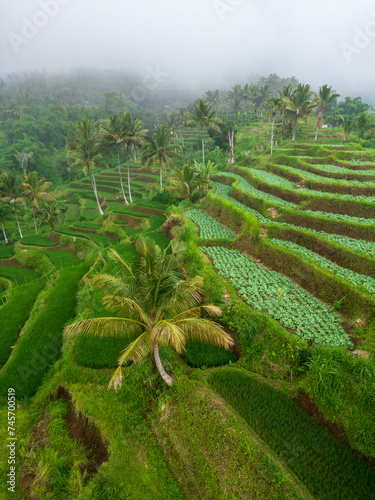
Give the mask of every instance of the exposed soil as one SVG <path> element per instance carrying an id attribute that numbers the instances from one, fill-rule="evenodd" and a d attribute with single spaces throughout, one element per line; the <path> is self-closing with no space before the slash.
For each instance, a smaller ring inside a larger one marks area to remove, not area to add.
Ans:
<path id="1" fill-rule="evenodd" d="M 144 220 L 140 217 L 133 216 L 122 214 L 117 214 L 117 219 L 120 220 L 124 221 L 130 228 L 135 229 L 140 228 L 138 227 L 142 226 Z"/>
<path id="2" fill-rule="evenodd" d="M 175 214 L 171 214 L 162 226 L 161 230 L 164 235 L 171 239 L 173 238 L 173 228 L 179 229 L 184 225 L 183 220 L 181 216 Z"/>
<path id="3" fill-rule="evenodd" d="M 323 414 L 315 402 L 311 400 L 308 394 L 303 391 L 299 391 L 296 397 L 293 398 L 296 404 L 317 422 L 321 426 L 325 428 L 334 438 L 341 442 L 355 454 L 360 456 L 366 462 L 370 465 L 375 468 L 375 458 L 369 457 L 366 456 L 351 447 L 342 425 L 330 422 Z"/>
<path id="4" fill-rule="evenodd" d="M 0 267 L 6 267 L 4 266 L 15 267 L 27 267 L 31 269 L 33 269 L 29 266 L 25 266 L 21 264 L 14 260 L 8 259 L 4 259 L 0 260 Z"/>
<path id="5" fill-rule="evenodd" d="M 164 216 L 164 212 L 161 210 L 144 207 L 134 206 L 130 208 L 132 210 L 143 213 L 155 215 Z"/>
<path id="6" fill-rule="evenodd" d="M 275 208 L 271 207 L 267 209 L 267 213 L 274 219 L 275 219 L 280 216 L 280 214 Z"/>
<path id="7" fill-rule="evenodd" d="M 69 437 L 78 440 L 87 449 L 87 453 L 89 458 L 87 462 L 81 464 L 80 470 L 82 474 L 86 473 L 86 479 L 91 479 L 97 472 L 102 463 L 108 460 L 109 455 L 108 448 L 108 441 L 103 437 L 93 421 L 90 421 L 88 417 L 83 415 L 81 411 L 77 409 L 72 401 L 72 397 L 68 390 L 62 386 L 58 386 L 53 399 L 60 399 L 65 402 L 69 403 L 69 408 L 67 417 L 67 421 L 69 430 Z"/>
<path id="8" fill-rule="evenodd" d="M 49 416 L 45 414 L 48 412 L 48 406 L 42 410 L 41 418 L 38 421 L 33 427 L 33 432 L 29 442 L 28 449 L 32 450 L 36 448 L 44 448 L 48 443 L 48 439 L 46 433 L 47 428 L 50 421 Z M 21 492 L 27 496 L 27 498 L 30 498 L 30 493 L 31 487 L 36 477 L 36 473 L 25 470 L 21 470 L 20 480 Z"/>

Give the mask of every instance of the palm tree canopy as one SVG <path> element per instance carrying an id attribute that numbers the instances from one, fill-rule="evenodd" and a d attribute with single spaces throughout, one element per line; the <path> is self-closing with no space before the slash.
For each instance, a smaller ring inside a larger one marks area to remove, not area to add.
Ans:
<path id="1" fill-rule="evenodd" d="M 164 125 L 160 125 L 154 129 L 154 138 L 147 136 L 145 137 L 141 160 L 147 167 L 153 166 L 158 163 L 165 168 L 174 163 L 172 159 L 178 157 L 177 151 L 181 149 L 180 144 L 172 144 L 172 135 L 170 129 Z"/>
<path id="2" fill-rule="evenodd" d="M 187 119 L 187 127 L 194 127 L 198 125 L 202 128 L 205 127 L 212 129 L 218 132 L 220 132 L 218 125 L 222 123 L 220 119 L 215 117 L 216 115 L 216 111 L 212 105 L 206 103 L 204 99 L 200 99 L 199 104 L 194 103 L 195 115 L 191 114 L 190 112 L 186 112 L 185 115 Z"/>
<path id="3" fill-rule="evenodd" d="M 24 193 L 25 197 L 29 198 L 33 202 L 33 207 L 39 210 L 38 200 L 47 200 L 52 201 L 56 199 L 50 194 L 45 191 L 53 184 L 50 182 L 44 182 L 47 180 L 43 177 L 38 180 L 38 172 L 34 171 L 27 174 L 26 178 L 21 187 Z"/>
<path id="4" fill-rule="evenodd" d="M 78 123 L 76 131 L 69 131 L 68 136 L 68 146 L 69 150 L 67 155 L 70 164 L 70 168 L 81 168 L 86 176 L 98 166 L 102 164 L 103 156 L 102 158 L 101 149 L 100 136 L 97 130 L 88 119 L 83 119 L 82 122 Z"/>
<path id="5" fill-rule="evenodd" d="M 21 176 L 17 175 L 10 172 L 4 172 L 0 177 L 0 191 L 2 195 L 2 199 L 6 202 L 14 203 L 23 202 L 26 200 L 21 190 Z"/>
<path id="6" fill-rule="evenodd" d="M 99 288 L 106 294 L 103 299 L 106 308 L 117 314 L 112 317 L 98 318 L 83 320 L 69 326 L 65 330 L 68 334 L 81 333 L 90 333 L 98 335 L 139 336 L 122 353 L 119 359 L 119 366 L 109 384 L 116 386 L 121 385 L 122 375 L 122 365 L 129 360 L 139 363 L 153 350 L 157 362 L 158 344 L 170 346 L 180 354 L 184 348 L 186 340 L 192 340 L 205 342 L 229 349 L 233 342 L 230 337 L 218 324 L 207 318 L 202 318 L 202 312 L 209 316 L 221 314 L 221 310 L 213 305 L 201 305 L 202 281 L 201 277 L 184 280 L 178 270 L 178 256 L 183 248 L 180 242 L 171 242 L 170 247 L 163 250 L 151 240 L 146 238 L 137 238 L 136 249 L 138 253 L 138 263 L 132 265 L 124 261 L 118 253 L 111 249 L 109 257 L 118 263 L 120 270 L 115 276 L 107 274 L 98 274 L 92 280 L 94 287 Z"/>

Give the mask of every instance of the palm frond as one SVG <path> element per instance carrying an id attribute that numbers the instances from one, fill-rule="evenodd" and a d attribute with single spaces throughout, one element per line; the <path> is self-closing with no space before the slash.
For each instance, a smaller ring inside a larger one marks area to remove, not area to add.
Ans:
<path id="1" fill-rule="evenodd" d="M 132 337 L 136 333 L 145 326 L 140 322 L 129 318 L 107 317 L 102 318 L 94 318 L 80 321 L 64 328 L 64 332 L 69 335 L 80 334 L 92 334 L 98 336 Z"/>
<path id="2" fill-rule="evenodd" d="M 225 332 L 222 326 L 209 319 L 195 318 L 186 318 L 173 322 L 185 333 L 186 340 L 190 340 L 199 342 L 206 343 L 227 349 L 233 344 L 233 341 L 229 334 Z"/>
<path id="3" fill-rule="evenodd" d="M 185 342 L 185 338 L 184 331 L 175 324 L 169 321 L 165 320 L 161 320 L 153 327 L 150 333 L 150 337 L 152 341 L 156 341 L 160 344 L 173 347 L 179 354 L 184 350 Z"/>
<path id="4" fill-rule="evenodd" d="M 122 353 L 118 361 L 120 367 L 127 361 L 132 361 L 136 364 L 140 364 L 144 359 L 151 351 L 152 344 L 150 340 L 150 333 L 147 329 L 141 335 L 122 351 Z"/>

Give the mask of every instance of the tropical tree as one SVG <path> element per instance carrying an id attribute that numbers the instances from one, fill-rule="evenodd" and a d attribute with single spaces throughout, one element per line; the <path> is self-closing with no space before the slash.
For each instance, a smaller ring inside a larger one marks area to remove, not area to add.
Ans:
<path id="1" fill-rule="evenodd" d="M 216 113 L 212 106 L 206 103 L 204 99 L 200 99 L 199 104 L 194 103 L 195 115 L 191 114 L 190 112 L 186 112 L 185 115 L 187 119 L 187 126 L 192 127 L 199 126 L 201 130 L 202 150 L 203 159 L 203 163 L 205 163 L 204 150 L 204 145 L 203 128 L 208 128 L 220 132 L 218 125 L 222 123 L 222 121 L 215 117 Z"/>
<path id="2" fill-rule="evenodd" d="M 214 175 L 218 174 L 223 168 L 209 160 L 206 164 L 196 162 L 194 162 L 197 175 L 198 181 L 201 188 L 203 188 L 204 193 L 209 189 L 209 185 L 210 181 Z"/>
<path id="3" fill-rule="evenodd" d="M 217 89 L 213 91 L 209 90 L 204 94 L 204 100 L 208 103 L 206 104 L 212 105 L 216 110 L 218 106 L 219 106 L 221 97 L 220 96 L 220 90 Z"/>
<path id="4" fill-rule="evenodd" d="M 85 333 L 103 336 L 121 336 L 131 338 L 135 335 L 139 336 L 120 354 L 119 365 L 109 383 L 109 387 L 114 386 L 115 389 L 122 384 L 122 366 L 129 361 L 140 364 L 149 353 L 154 358 L 156 366 L 162 378 L 168 385 L 172 385 L 174 379 L 164 370 L 159 353 L 159 345 L 170 346 L 179 353 L 183 351 L 187 340 L 205 342 L 228 349 L 233 343 L 231 338 L 218 324 L 207 318 L 202 318 L 202 313 L 208 316 L 221 315 L 221 310 L 213 305 L 205 305 L 201 304 L 202 278 L 198 277 L 184 280 L 178 270 L 178 257 L 182 249 L 179 243 L 173 242 L 163 251 L 150 239 L 138 238 L 136 242 L 138 260 L 135 266 L 125 262 L 117 252 L 110 250 L 110 257 L 119 264 L 120 270 L 115 276 L 107 274 L 98 274 L 92 280 L 94 287 L 106 293 L 103 302 L 107 310 L 118 313 L 111 317 L 86 319 L 64 328 L 67 334 Z"/>
<path id="5" fill-rule="evenodd" d="M 348 117 L 347 119 L 342 115 L 340 115 L 343 122 L 344 135 L 343 139 L 343 143 L 345 143 L 351 129 L 353 125 L 354 121 L 352 117 Z"/>
<path id="6" fill-rule="evenodd" d="M 184 140 L 183 131 L 186 125 L 186 119 L 185 114 L 187 111 L 186 107 L 180 107 L 178 110 L 178 118 L 180 126 L 181 132 L 180 130 L 180 135 L 182 143 L 182 148 L 184 148 Z"/>
<path id="7" fill-rule="evenodd" d="M 31 200 L 32 204 L 32 208 L 34 220 L 34 225 L 36 234 L 38 234 L 37 226 L 36 221 L 36 213 L 40 208 L 37 200 L 47 200 L 52 201 L 56 199 L 50 194 L 45 191 L 53 184 L 50 182 L 44 182 L 47 180 L 43 177 L 38 180 L 38 174 L 35 170 L 26 175 L 25 181 L 21 185 L 24 195 L 27 199 Z"/>
<path id="8" fill-rule="evenodd" d="M 269 85 L 265 85 L 261 86 L 252 86 L 251 89 L 251 93 L 252 97 L 251 98 L 254 104 L 258 107 L 259 111 L 259 118 L 263 118 L 263 108 L 265 103 L 272 93 L 270 88 Z"/>
<path id="9" fill-rule="evenodd" d="M 237 84 L 232 87 L 232 88 L 228 93 L 227 95 L 228 99 L 232 102 L 235 113 L 238 113 L 239 109 L 240 109 L 241 103 L 244 98 L 244 94 L 241 85 Z"/>
<path id="10" fill-rule="evenodd" d="M 317 129 L 314 141 L 317 141 L 319 130 L 321 127 L 323 120 L 323 114 L 325 105 L 329 105 L 333 103 L 340 95 L 335 93 L 335 91 L 332 91 L 332 87 L 328 87 L 325 83 L 323 86 L 319 88 L 319 94 L 315 94 L 316 98 L 315 101 L 319 106 L 319 111 L 317 121 Z"/>
<path id="11" fill-rule="evenodd" d="M 287 104 L 291 97 L 293 92 L 292 86 L 290 85 L 285 85 L 282 90 L 278 90 L 279 98 L 280 98 L 279 105 L 279 109 L 282 114 L 282 138 L 284 141 L 288 120 L 288 113 Z"/>
<path id="12" fill-rule="evenodd" d="M 45 209 L 42 216 L 41 225 L 48 224 L 51 226 L 52 232 L 54 229 L 56 224 L 61 222 L 59 216 L 61 212 L 61 209 L 58 203 L 59 202 L 54 201 L 50 203 L 44 203 Z"/>
<path id="13" fill-rule="evenodd" d="M 274 137 L 274 125 L 275 119 L 277 112 L 280 108 L 281 99 L 272 97 L 268 100 L 267 104 L 269 104 L 267 106 L 270 118 L 272 115 L 272 123 L 271 138 L 270 142 L 271 150 L 271 157 L 273 153 Z"/>
<path id="14" fill-rule="evenodd" d="M 115 145 L 116 149 L 117 161 L 119 175 L 120 179 L 121 191 L 126 205 L 129 204 L 124 191 L 123 179 L 121 170 L 120 155 L 120 147 L 124 140 L 124 132 L 123 123 L 121 119 L 118 115 L 110 115 L 109 120 L 101 122 L 100 130 L 102 137 L 103 142 L 105 146 Z"/>
<path id="15" fill-rule="evenodd" d="M 172 160 L 178 156 L 177 151 L 182 147 L 178 144 L 172 144 L 172 135 L 169 128 L 164 125 L 160 125 L 154 128 L 154 138 L 147 136 L 145 137 L 141 161 L 148 167 L 154 166 L 159 162 L 160 176 L 160 187 L 162 187 L 162 170 L 168 168 L 170 164 L 174 165 Z"/>
<path id="16" fill-rule="evenodd" d="M 14 155 L 19 163 L 22 170 L 25 178 L 26 178 L 27 174 L 27 170 L 28 160 L 33 156 L 33 152 L 31 150 L 29 153 L 23 152 L 18 152 Z"/>
<path id="17" fill-rule="evenodd" d="M 17 207 L 17 203 L 25 203 L 25 199 L 21 187 L 21 180 L 20 176 L 9 172 L 4 172 L 0 177 L 0 191 L 3 201 L 12 205 L 13 205 L 20 237 L 23 238 L 23 236 L 20 225 L 18 217 Z"/>
<path id="18" fill-rule="evenodd" d="M 79 168 L 83 170 L 84 175 L 89 177 L 97 204 L 98 210 L 100 215 L 103 215 L 103 211 L 100 205 L 95 176 L 95 170 L 103 164 L 103 158 L 101 152 L 101 145 L 99 133 L 88 119 L 83 119 L 83 121 L 78 123 L 76 131 L 69 131 L 68 136 L 68 146 L 69 150 L 67 154 L 70 169 L 75 169 Z"/>
<path id="19" fill-rule="evenodd" d="M 313 94 L 310 88 L 310 84 L 298 84 L 296 89 L 289 98 L 285 96 L 283 99 L 286 105 L 286 108 L 291 117 L 293 123 L 293 127 L 292 142 L 294 142 L 296 137 L 298 126 L 299 119 L 304 119 L 307 121 L 308 117 L 314 112 L 315 101 L 312 97 Z"/>
<path id="20" fill-rule="evenodd" d="M 170 186 L 166 189 L 171 192 L 177 198 L 183 200 L 183 199 L 192 200 L 193 196 L 199 191 L 199 185 L 196 168 L 192 167 L 191 162 L 188 162 L 183 165 L 182 170 L 176 169 L 172 170 L 172 175 L 170 181 Z"/>
<path id="21" fill-rule="evenodd" d="M 149 131 L 146 129 L 142 129 L 142 123 L 137 117 L 133 120 L 129 112 L 125 112 L 122 116 L 121 120 L 123 129 L 123 142 L 127 157 L 127 172 L 128 190 L 129 198 L 131 203 L 133 202 L 131 193 L 130 178 L 130 153 L 140 147 L 144 142 L 145 134 Z"/>

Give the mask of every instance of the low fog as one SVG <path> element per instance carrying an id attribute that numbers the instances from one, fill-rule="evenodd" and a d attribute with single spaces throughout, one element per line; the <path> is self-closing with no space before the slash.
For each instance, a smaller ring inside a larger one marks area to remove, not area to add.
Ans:
<path id="1" fill-rule="evenodd" d="M 136 0 L 2 0 L 0 4 L 0 25 L 1 31 L 0 54 L 0 75 L 5 78 L 10 74 L 40 72 L 61 73 L 76 67 L 104 68 L 135 72 L 151 85 L 155 82 L 205 90 L 217 88 L 225 89 L 236 83 L 251 83 L 261 76 L 276 73 L 283 77 L 294 76 L 301 82 L 311 84 L 314 89 L 326 83 L 342 95 L 361 96 L 365 101 L 375 105 L 374 79 L 375 33 L 375 6 L 373 0 L 283 0 Z"/>

